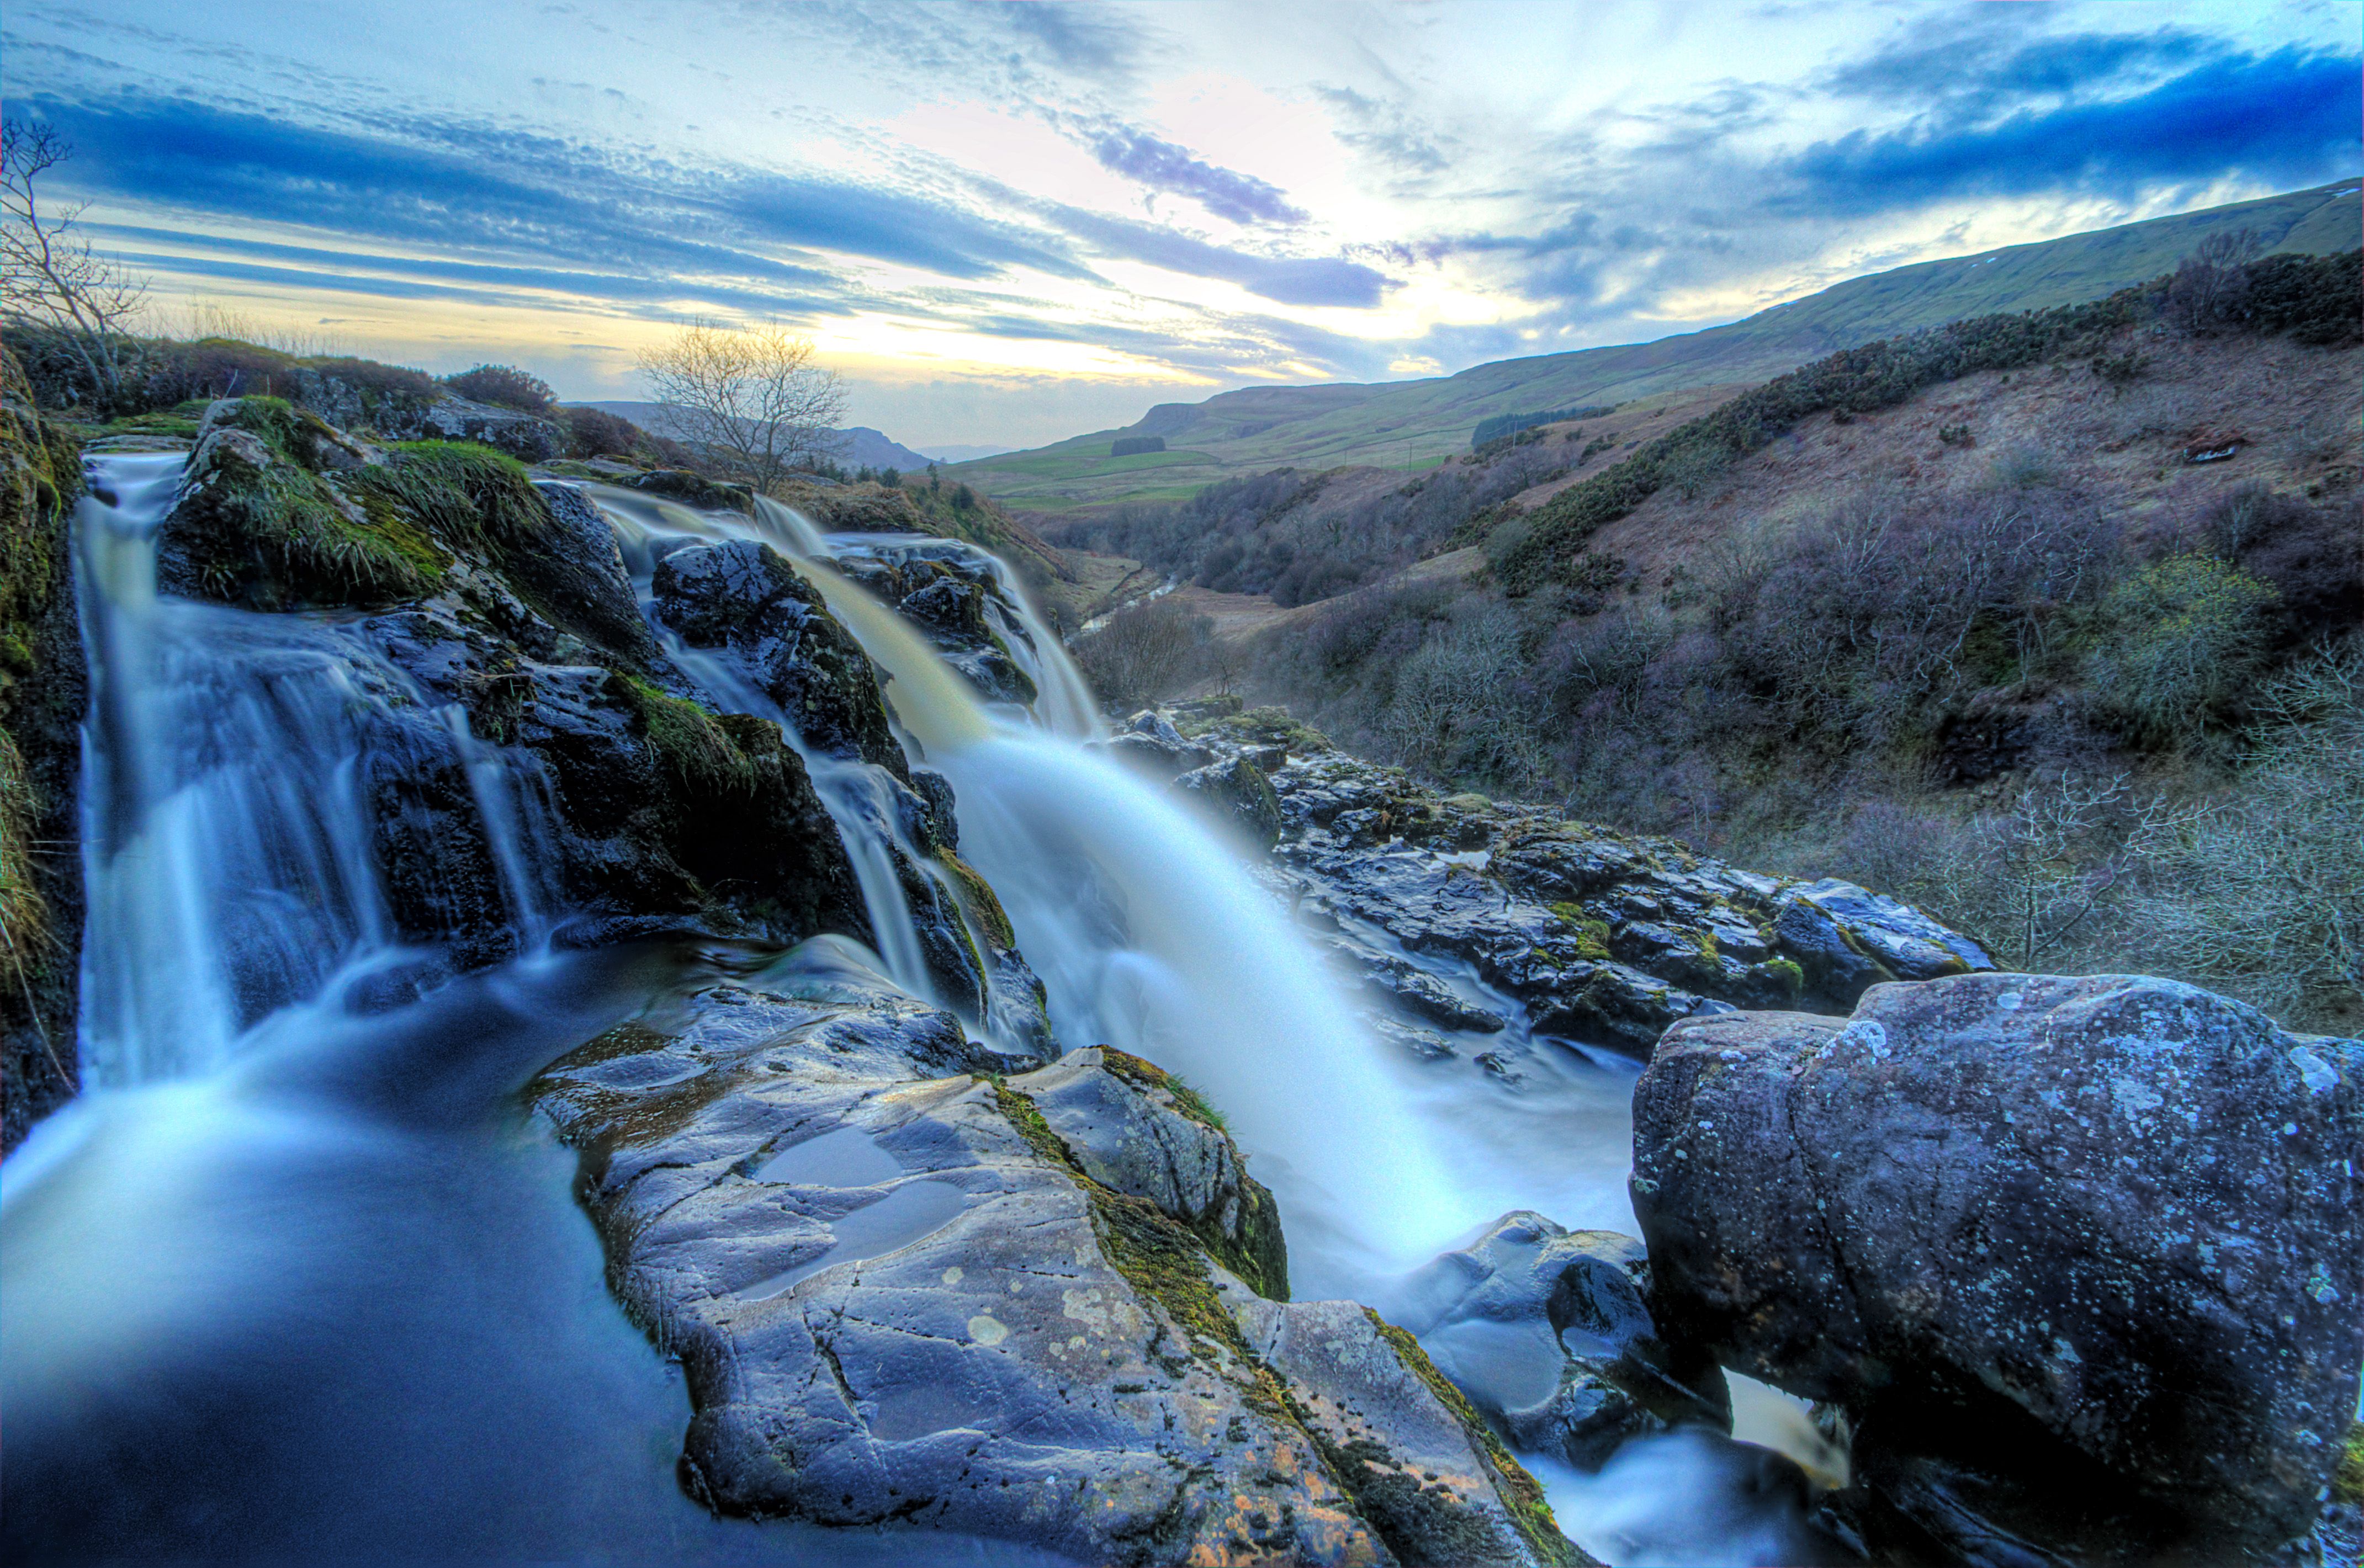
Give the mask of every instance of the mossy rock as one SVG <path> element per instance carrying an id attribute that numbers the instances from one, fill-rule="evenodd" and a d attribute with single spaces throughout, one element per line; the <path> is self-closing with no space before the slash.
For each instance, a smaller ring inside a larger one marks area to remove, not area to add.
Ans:
<path id="1" fill-rule="evenodd" d="M 630 488 L 664 497 L 698 511 L 732 511 L 752 516 L 753 508 L 753 493 L 746 485 L 713 480 L 687 469 L 658 469 L 623 482 Z"/>
<path id="2" fill-rule="evenodd" d="M 249 398 L 214 405 L 176 505 L 160 536 L 160 581 L 175 592 L 265 609 L 338 606 L 377 607 L 425 596 L 434 590 L 452 559 L 418 517 L 356 476 L 374 471 L 365 448 L 278 398 Z"/>
<path id="3" fill-rule="evenodd" d="M 1609 960 L 1611 931 L 1608 921 L 1591 914 L 1579 904 L 1563 902 L 1550 905 L 1551 911 L 1574 936 L 1577 942 L 1577 957 L 1597 962 Z"/>

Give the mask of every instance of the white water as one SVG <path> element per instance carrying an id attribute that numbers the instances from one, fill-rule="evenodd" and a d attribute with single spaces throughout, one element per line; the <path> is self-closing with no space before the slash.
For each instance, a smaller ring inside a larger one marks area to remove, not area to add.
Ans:
<path id="1" fill-rule="evenodd" d="M 577 970 L 530 951 L 560 917 L 536 882 L 535 800 L 518 761 L 477 740 L 337 617 L 255 615 L 157 596 L 152 539 L 181 463 L 174 456 L 99 459 L 94 473 L 116 496 L 80 514 L 95 689 L 88 750 L 84 1064 L 96 1094 L 44 1127 L 6 1169 L 10 1278 L 84 1271 L 147 1314 L 76 1316 L 70 1293 L 17 1296 L 7 1371 L 38 1415 L 73 1406 L 72 1390 L 20 1381 L 29 1345 L 165 1342 L 195 1318 L 273 1323 L 249 1297 L 284 1288 L 321 1324 L 359 1310 L 314 1278 L 360 1246 L 371 1300 L 403 1290 L 407 1270 L 460 1269 L 418 1323 L 390 1319 L 382 1389 L 320 1396 L 329 1411 L 399 1403 L 404 1356 L 429 1359 L 514 1266 L 519 1321 L 573 1324 L 544 1387 L 493 1373 L 487 1397 L 522 1399 L 506 1444 L 526 1453 L 574 1367 L 663 1442 L 678 1440 L 680 1391 L 651 1384 L 644 1347 L 598 1304 L 596 1248 L 563 1198 L 563 1160 L 383 1126 L 403 1032 L 523 1065 L 563 1049 L 619 1003 L 584 1000 Z M 964 853 L 997 888 L 1066 1046 L 1110 1042 L 1180 1072 L 1220 1106 L 1283 1207 L 1297 1294 L 1385 1299 L 1391 1280 L 1511 1207 L 1538 1207 L 1566 1223 L 1631 1229 L 1622 1194 L 1630 1070 L 1567 1060 L 1516 1095 L 1457 1063 L 1421 1065 L 1373 1038 L 1322 962 L 1223 838 L 1175 796 L 1079 742 L 1103 728 L 1075 665 L 997 564 L 1014 606 L 996 625 L 1041 694 L 1032 715 L 992 710 L 915 630 L 831 566 L 832 539 L 768 503 L 756 519 L 705 516 L 634 493 L 585 487 L 616 522 L 641 585 L 664 536 L 762 538 L 798 562 L 881 668 L 906 742 L 955 784 Z M 421 715 L 456 746 L 524 959 L 389 1014 L 374 980 L 418 961 L 396 933 L 372 843 L 371 768 L 402 769 L 400 712 Z M 1705 1521 L 1698 1541 L 1665 1533 L 1669 1504 L 1720 1485 L 1688 1451 L 1641 1450 L 1608 1477 L 1545 1474 L 1567 1524 L 1591 1543 L 1670 1561 L 1748 1561 L 1745 1529 Z M 855 863 L 886 973 L 921 996 L 931 989 L 888 850 L 909 851 L 875 768 L 808 751 L 790 729 Z M 446 1229 L 475 1223 L 464 1191 L 427 1197 L 380 1242 L 329 1215 L 377 1211 L 359 1197 L 449 1166 L 521 1213 L 455 1248 Z M 658 1555 L 745 1551 L 746 1538 L 709 1539 L 620 1479 L 619 1535 Z M 670 651 L 727 706 L 781 717 L 726 664 L 673 642 Z M 538 1460 L 559 1488 L 620 1460 L 580 1458 L 608 1438 L 577 1433 Z M 342 1388 L 321 1350 L 257 1381 L 258 1410 L 276 1385 Z M 333 1111 L 289 1106 L 287 1072 L 335 1085 Z M 440 1384 L 434 1397 L 459 1431 L 487 1419 Z M 430 1052 L 401 1095 L 433 1093 L 451 1067 Z M 506 1368 L 541 1344 L 531 1332 L 483 1352 Z"/>
<path id="2" fill-rule="evenodd" d="M 173 502 L 184 458 L 169 453 L 115 456 L 94 462 L 95 492 L 76 515 L 93 681 L 84 808 L 88 913 L 79 1045 L 89 1082 L 112 1087 L 205 1073 L 230 1059 L 246 1029 L 277 1009 L 318 995 L 333 977 L 383 967 L 403 957 L 377 869 L 368 792 L 374 766 L 397 773 L 422 755 L 416 729 L 373 720 L 398 712 L 434 713 L 435 702 L 345 624 L 330 617 L 257 614 L 159 595 L 154 531 Z M 522 791 L 499 752 L 471 738 L 456 707 L 433 718 L 455 740 L 515 927 L 537 941 L 545 924 L 521 833 Z"/>

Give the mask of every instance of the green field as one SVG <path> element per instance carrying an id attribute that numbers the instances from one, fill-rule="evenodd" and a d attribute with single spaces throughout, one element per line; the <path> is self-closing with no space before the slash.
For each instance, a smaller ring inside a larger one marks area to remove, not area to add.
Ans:
<path id="1" fill-rule="evenodd" d="M 1013 507 L 1043 512 L 1184 495 L 1216 479 L 1283 466 L 1422 468 L 1466 448 L 1476 423 L 1495 415 L 1634 399 L 1684 388 L 1761 381 L 1841 349 L 1974 316 L 2079 303 L 2165 273 L 2208 234 L 2251 228 L 2271 250 L 2334 253 L 2364 244 L 2364 214 L 2352 180 L 2307 191 L 1917 265 L 1857 278 L 1722 327 L 1651 342 L 1495 361 L 1446 377 L 1386 384 L 1257 387 L 1220 395 L 1195 405 L 1161 404 L 1131 428 L 1088 433 L 1043 449 L 975 461 L 946 471 Z M 1108 444 L 1129 434 L 1187 439 L 1190 449 L 1111 460 Z"/>

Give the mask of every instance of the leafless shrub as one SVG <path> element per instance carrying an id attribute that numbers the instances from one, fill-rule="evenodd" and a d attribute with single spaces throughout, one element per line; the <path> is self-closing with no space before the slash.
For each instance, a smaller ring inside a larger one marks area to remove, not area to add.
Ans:
<path id="1" fill-rule="evenodd" d="M 1152 705 L 1177 690 L 1187 676 L 1196 651 L 1211 624 L 1168 597 L 1160 597 L 1119 609 L 1102 627 L 1080 639 L 1075 651 L 1078 664 L 1098 695 L 1111 705 L 1126 710 Z"/>
<path id="2" fill-rule="evenodd" d="M 2202 240 L 2181 261 L 2168 290 L 2163 311 L 2170 323 L 2194 334 L 2211 333 L 2239 320 L 2249 294 L 2247 264 L 2264 252 L 2263 239 L 2253 230 L 2246 228 L 2213 234 Z"/>
<path id="3" fill-rule="evenodd" d="M 659 433 L 690 444 L 718 472 L 767 493 L 775 489 L 793 468 L 830 458 L 837 443 L 832 428 L 843 417 L 847 394 L 841 377 L 817 363 L 813 343 L 775 326 L 741 329 L 701 321 L 679 329 L 672 339 L 640 354 L 637 366 L 656 401 L 665 406 L 668 428 Z"/>
<path id="4" fill-rule="evenodd" d="M 1405 766 L 1436 778 L 1475 777 L 1517 784 L 1535 775 L 1542 763 L 1541 751 L 1523 693 L 1525 670 L 1518 617 L 1500 605 L 1486 605 L 1437 628 L 1402 667 L 1381 722 L 1381 731 L 1397 759 Z"/>
<path id="5" fill-rule="evenodd" d="M 2237 786 L 2211 809 L 2181 819 L 2158 850 L 2158 870 L 2135 905 L 2147 960 L 2164 972 L 2245 997 L 2294 1027 L 2353 1031 L 2364 1012 L 2364 650 L 2354 640 L 2310 660 L 2268 688 Z"/>
<path id="6" fill-rule="evenodd" d="M 126 377 L 127 327 L 144 306 L 148 283 L 117 261 L 97 252 L 77 228 L 87 203 L 62 206 L 48 204 L 39 187 L 40 176 L 72 156 L 72 146 L 46 123 L 11 117 L 0 125 L 0 294 L 8 315 L 45 329 L 65 342 L 87 378 L 90 400 L 109 405 L 119 399 Z"/>

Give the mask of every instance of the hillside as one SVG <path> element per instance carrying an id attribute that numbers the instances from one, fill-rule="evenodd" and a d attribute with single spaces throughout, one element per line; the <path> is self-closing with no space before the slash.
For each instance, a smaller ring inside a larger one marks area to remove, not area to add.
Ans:
<path id="1" fill-rule="evenodd" d="M 873 428 L 856 427 L 835 432 L 844 443 L 836 460 L 848 468 L 896 469 L 906 473 L 925 471 L 931 459 L 895 441 Z M 671 435 L 670 423 L 664 405 L 642 400 L 608 400 L 568 405 L 596 408 L 618 416 L 658 435 Z"/>
<path id="2" fill-rule="evenodd" d="M 2258 232 L 2269 252 L 2336 253 L 2364 243 L 2364 211 L 2353 180 L 2302 192 L 1904 268 L 1848 281 L 1727 325 L 1646 343 L 1496 361 L 1445 377 L 1389 384 L 1243 388 L 1194 404 L 1161 404 L 1133 425 L 959 466 L 957 475 L 1014 507 L 1050 514 L 1124 500 L 1176 500 L 1221 477 L 1286 465 L 1310 469 L 1352 464 L 1418 469 L 1466 448 L 1475 425 L 1496 415 L 1622 402 L 1686 388 L 1763 380 L 1840 349 L 1968 317 L 2083 302 L 2161 274 L 2208 235 L 2247 228 Z M 1109 443 L 1122 436 L 1163 437 L 1168 450 L 1111 459 Z"/>
<path id="3" fill-rule="evenodd" d="M 2020 968 L 2185 974 L 2318 1029 L 2353 1029 L 2364 1006 L 2345 930 L 2364 915 L 2364 794 L 2352 762 L 2364 726 L 2364 529 L 2358 522 L 2364 361 L 2355 256 L 2270 259 L 2250 268 L 2250 325 L 2178 325 L 2163 285 L 2029 317 L 1981 317 L 1936 337 L 1965 350 L 1958 371 L 1916 381 L 1897 373 L 1927 339 L 1854 349 L 1709 406 L 1675 429 L 1611 449 L 1582 473 L 1517 485 L 1571 445 L 1544 430 L 1359 499 L 1321 484 L 1229 481 L 1180 507 L 1192 528 L 1157 528 L 1147 507 L 1093 531 L 1093 543 L 1193 582 L 1132 617 L 1167 617 L 1199 638 L 1198 681 L 1289 708 L 1342 743 L 1454 788 L 1500 790 L 1777 870 L 1812 867 L 1927 907 Z M 1396 567 L 1355 591 L 1288 606 L 1277 601 L 1299 554 L 1333 537 Z M 1715 464 L 1683 463 L 1701 439 L 1737 420 L 1763 437 Z M 2314 302 L 2284 330 L 2264 303 L 2298 273 Z M 1267 595 L 1240 573 L 1288 562 Z"/>

